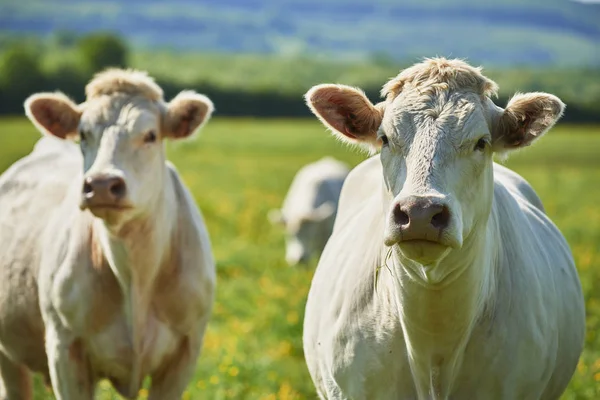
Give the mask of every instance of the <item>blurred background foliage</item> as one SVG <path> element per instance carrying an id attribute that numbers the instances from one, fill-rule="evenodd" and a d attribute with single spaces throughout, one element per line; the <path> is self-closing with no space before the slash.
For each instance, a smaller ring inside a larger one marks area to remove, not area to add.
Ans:
<path id="1" fill-rule="evenodd" d="M 284 233 L 267 222 L 267 210 L 280 206 L 293 176 L 301 166 L 329 154 L 354 166 L 365 156 L 348 150 L 330 137 L 316 118 L 220 118 L 224 116 L 277 117 L 310 116 L 301 96 L 315 83 L 334 82 L 360 86 L 374 102 L 382 85 L 403 68 L 430 56 L 460 57 L 485 68 L 485 74 L 499 83 L 501 107 L 514 92 L 545 91 L 559 95 L 568 105 L 563 122 L 600 122 L 600 0 L 508 0 L 494 1 L 468 0 L 174 0 L 0 0 L 0 114 L 21 116 L 0 118 L 0 172 L 29 152 L 40 134 L 23 115 L 23 101 L 34 92 L 61 90 L 79 102 L 84 100 L 84 87 L 95 72 L 110 66 L 126 66 L 148 71 L 164 89 L 167 100 L 184 88 L 206 93 L 216 105 L 216 116 L 196 141 L 169 145 L 169 158 L 175 162 L 205 216 L 218 265 L 217 300 L 195 376 L 183 399 L 312 399 L 316 396 L 304 362 L 301 336 L 305 301 L 316 259 L 307 269 L 288 268 L 284 261 Z M 597 205 L 600 194 L 600 124 L 571 125 L 562 123 L 538 145 L 509 159 L 508 164 L 532 183 L 549 213 L 571 244 L 584 288 L 587 312 L 586 348 L 563 400 L 600 399 L 600 209 Z M 105 380 L 97 390 L 97 399 L 119 399 Z M 52 399 L 37 379 L 34 399 Z M 148 398 L 148 382 L 138 398 Z"/>
<path id="2" fill-rule="evenodd" d="M 301 96 L 313 85 L 326 81 L 361 86 L 374 102 L 384 82 L 405 67 L 427 56 L 460 57 L 485 68 L 485 73 L 500 84 L 499 105 L 503 106 L 515 91 L 548 91 L 561 97 L 568 105 L 565 122 L 600 122 L 600 4 L 584 4 L 566 0 L 505 0 L 493 3 L 470 0 L 427 1 L 407 0 L 400 3 L 389 0 L 374 0 L 368 3 L 356 0 L 283 0 L 276 2 L 265 0 L 224 0 L 219 2 L 176 0 L 166 3 L 157 1 L 77 0 L 30 0 L 26 2 L 0 1 L 0 114 L 22 114 L 22 101 L 34 91 L 60 89 L 78 101 L 83 100 L 83 87 L 95 72 L 107 66 L 126 66 L 147 70 L 165 90 L 167 98 L 184 89 L 195 89 L 208 95 L 215 101 L 218 116 L 309 116 Z"/>

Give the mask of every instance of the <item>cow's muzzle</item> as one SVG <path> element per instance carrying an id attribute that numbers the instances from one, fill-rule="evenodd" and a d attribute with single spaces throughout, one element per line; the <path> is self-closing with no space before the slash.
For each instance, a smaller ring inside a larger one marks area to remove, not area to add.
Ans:
<path id="1" fill-rule="evenodd" d="M 92 211 L 101 209 L 106 210 L 121 210 L 131 208 L 127 201 L 127 187 L 124 179 L 116 174 L 94 174 L 86 177 L 83 183 L 80 207 L 82 209 L 89 209 Z"/>
<path id="2" fill-rule="evenodd" d="M 388 217 L 384 242 L 388 246 L 399 245 L 402 252 L 407 258 L 422 262 L 432 262 L 440 258 L 451 248 L 461 247 L 459 242 L 453 239 L 452 227 L 453 221 L 451 208 L 445 196 L 402 196 L 393 203 Z"/>
<path id="3" fill-rule="evenodd" d="M 459 240 L 452 240 L 454 219 L 451 207 L 445 196 L 404 196 L 394 201 L 388 215 L 385 239 L 385 244 L 389 246 L 406 242 L 415 241 L 430 242 L 452 247 L 460 247 Z"/>

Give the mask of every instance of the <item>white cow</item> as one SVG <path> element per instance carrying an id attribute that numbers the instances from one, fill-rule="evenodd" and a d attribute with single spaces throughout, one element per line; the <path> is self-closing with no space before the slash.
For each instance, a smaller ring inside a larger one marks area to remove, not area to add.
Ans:
<path id="1" fill-rule="evenodd" d="M 322 251 L 331 233 L 336 215 L 338 200 L 343 183 L 350 169 L 346 164 L 331 157 L 325 157 L 301 168 L 295 176 L 286 196 L 281 210 L 275 209 L 270 211 L 268 216 L 272 223 L 283 225 L 286 231 L 286 260 L 290 266 L 307 262 L 311 256 Z"/>
<path id="2" fill-rule="evenodd" d="M 381 153 L 351 171 L 342 190 L 337 223 L 318 265 L 308 297 L 304 326 L 304 346 L 306 361 L 321 399 L 558 399 L 572 377 L 583 348 L 585 321 L 582 291 L 569 247 L 557 228 L 544 213 L 537 196 L 522 177 L 492 162 L 492 155 L 524 147 L 543 135 L 562 114 L 563 104 L 557 97 L 543 93 L 516 94 L 503 111 L 489 100 L 498 87 L 479 71 L 459 60 L 430 59 L 407 69 L 384 86 L 385 101 L 375 106 L 357 89 L 339 85 L 318 85 L 305 96 L 312 111 L 340 138 L 371 147 L 381 146 Z"/>
<path id="3" fill-rule="evenodd" d="M 109 70 L 97 75 L 86 87 L 87 102 L 77 105 L 60 93 L 42 93 L 31 96 L 25 103 L 27 115 L 45 135 L 30 154 L 17 162 L 0 177 L 0 360 L 0 399 L 32 399 L 30 371 L 41 372 L 51 384 L 57 399 L 92 399 L 96 382 L 106 377 L 122 395 L 128 398 L 135 398 L 146 375 L 152 378 L 149 399 L 179 399 L 194 371 L 213 303 L 215 269 L 208 233 L 192 197 L 165 156 L 164 140 L 188 137 L 209 119 L 214 106 L 206 96 L 184 91 L 167 104 L 163 100 L 162 90 L 144 72 Z M 67 141 L 79 137 L 80 146 Z"/>

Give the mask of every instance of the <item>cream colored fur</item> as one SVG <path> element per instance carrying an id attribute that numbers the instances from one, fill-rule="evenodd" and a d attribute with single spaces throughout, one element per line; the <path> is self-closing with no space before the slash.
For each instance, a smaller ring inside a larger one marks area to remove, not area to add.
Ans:
<path id="1" fill-rule="evenodd" d="M 146 74 L 136 71 L 110 70 L 96 76 L 86 89 L 87 101 L 77 106 L 64 95 L 52 93 L 32 95 L 25 103 L 27 115 L 46 135 L 36 145 L 32 153 L 17 162 L 0 177 L 0 276 L 0 389 L 0 398 L 31 399 L 30 371 L 41 372 L 51 385 L 58 400 L 93 399 L 95 383 L 108 378 L 124 397 L 135 398 L 146 375 L 153 378 L 149 398 L 156 400 L 180 399 L 195 369 L 212 306 L 216 275 L 208 233 L 200 212 L 174 167 L 166 161 L 163 139 L 188 137 L 209 119 L 213 106 L 205 96 L 186 91 L 169 104 L 162 101 L 162 91 Z M 83 179 L 106 175 L 121 177 L 127 186 L 122 209 L 93 209 L 81 206 Z M 79 146 L 61 139 L 80 137 Z"/>
<path id="2" fill-rule="evenodd" d="M 319 396 L 323 399 L 403 399 L 434 400 L 463 399 L 558 399 L 572 377 L 584 345 L 585 313 L 581 287 L 569 247 L 560 232 L 544 212 L 540 200 L 530 186 L 515 173 L 492 162 L 493 154 L 524 147 L 544 134 L 561 115 L 564 106 L 557 97 L 543 93 L 517 95 L 504 110 L 494 105 L 490 98 L 497 86 L 474 68 L 459 60 L 429 59 L 400 73 L 382 89 L 386 98 L 382 112 L 353 87 L 318 85 L 306 95 L 313 111 L 338 137 L 361 144 L 381 143 L 381 153 L 351 171 L 341 191 L 337 221 L 315 273 L 307 301 L 303 337 L 305 357 Z M 435 199 L 447 207 L 448 221 L 435 240 L 404 241 L 398 230 L 396 212 L 407 198 Z"/>
<path id="3" fill-rule="evenodd" d="M 145 71 L 114 69 L 110 68 L 95 75 L 91 82 L 87 84 L 85 91 L 87 98 L 91 99 L 105 95 L 110 95 L 116 93 L 121 93 L 131 95 L 140 95 L 153 101 L 160 101 L 163 97 L 163 91 Z"/>

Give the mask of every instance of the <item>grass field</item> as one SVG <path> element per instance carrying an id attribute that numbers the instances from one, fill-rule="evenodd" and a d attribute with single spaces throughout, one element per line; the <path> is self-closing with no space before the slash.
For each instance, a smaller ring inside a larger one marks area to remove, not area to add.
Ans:
<path id="1" fill-rule="evenodd" d="M 314 265 L 306 269 L 291 269 L 284 264 L 283 232 L 267 223 L 266 214 L 270 208 L 279 206 L 293 176 L 299 167 L 324 155 L 332 155 L 355 165 L 365 157 L 334 141 L 317 122 L 312 120 L 282 120 L 222 119 L 214 118 L 195 142 L 169 144 L 169 154 L 193 193 L 207 221 L 217 262 L 218 284 L 216 304 L 196 374 L 185 395 L 184 399 L 316 399 L 303 358 L 301 335 L 304 305 Z M 564 399 L 600 399 L 600 127 L 559 126 L 537 145 L 510 158 L 507 164 L 529 180 L 542 198 L 548 213 L 564 233 L 574 252 L 586 298 L 588 330 L 585 351 Z M 39 135 L 24 118 L 0 120 L 0 172 L 28 152 Z M 98 399 L 118 398 L 106 383 L 98 388 Z M 40 383 L 36 382 L 36 399 L 51 399 Z M 148 392 L 143 388 L 139 398 L 145 398 Z"/>

